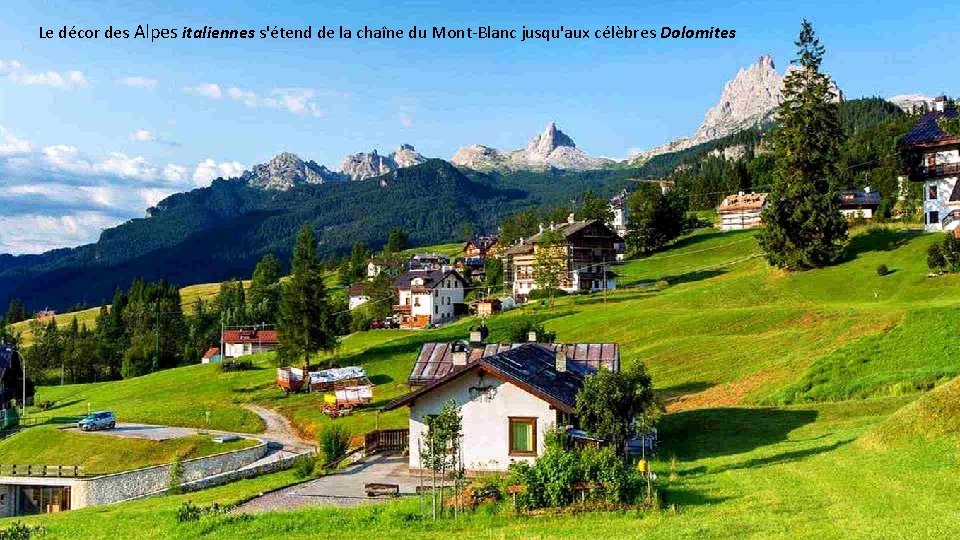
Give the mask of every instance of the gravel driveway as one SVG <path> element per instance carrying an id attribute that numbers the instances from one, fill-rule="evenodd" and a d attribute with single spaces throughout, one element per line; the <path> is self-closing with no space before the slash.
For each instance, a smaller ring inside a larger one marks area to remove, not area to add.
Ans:
<path id="1" fill-rule="evenodd" d="M 237 512 L 257 512 L 275 510 L 285 510 L 308 506 L 332 505 L 339 506 L 353 506 L 368 502 L 385 500 L 381 498 L 371 498 L 366 496 L 364 489 L 365 483 L 386 483 L 399 485 L 401 495 L 414 495 L 420 479 L 416 476 L 407 474 L 408 461 L 406 457 L 378 455 L 349 467 L 341 472 L 322 477 L 315 480 L 261 496 L 246 503 L 237 508 Z"/>

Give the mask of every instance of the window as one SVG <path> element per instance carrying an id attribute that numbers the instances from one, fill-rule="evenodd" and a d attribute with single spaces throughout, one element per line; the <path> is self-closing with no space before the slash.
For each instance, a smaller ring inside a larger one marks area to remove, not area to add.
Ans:
<path id="1" fill-rule="evenodd" d="M 536 418 L 530 417 L 509 417 L 509 456 L 537 456 L 536 441 Z"/>
<path id="2" fill-rule="evenodd" d="M 936 184 L 932 184 L 928 186 L 928 199 L 931 200 L 936 200 L 937 198 L 937 188 Z"/>
<path id="3" fill-rule="evenodd" d="M 930 224 L 934 224 L 939 222 L 939 212 L 937 211 L 930 211 L 928 215 L 929 217 L 928 223 Z"/>
<path id="4" fill-rule="evenodd" d="M 434 308 L 434 315 L 439 314 L 439 307 L 435 305 Z"/>

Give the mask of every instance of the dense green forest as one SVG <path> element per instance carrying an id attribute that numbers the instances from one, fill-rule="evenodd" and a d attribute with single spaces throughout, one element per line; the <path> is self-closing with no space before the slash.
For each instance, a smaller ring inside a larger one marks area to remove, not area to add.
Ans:
<path id="1" fill-rule="evenodd" d="M 164 279 L 179 285 L 218 281 L 250 274 L 256 261 L 266 253 L 274 253 L 285 266 L 290 259 L 292 241 L 299 227 L 308 222 L 317 232 L 319 257 L 326 259 L 342 256 L 358 241 L 376 249 L 382 248 L 389 230 L 396 227 L 406 231 L 410 245 L 428 245 L 457 239 L 467 223 L 478 233 L 494 231 L 502 218 L 523 208 L 566 202 L 590 188 L 605 195 L 623 188 L 637 171 L 630 169 L 577 172 L 546 171 L 541 173 L 487 174 L 459 170 L 443 160 L 431 160 L 421 165 L 400 170 L 380 178 L 365 181 L 296 186 L 288 191 L 264 191 L 235 180 L 217 180 L 209 187 L 173 195 L 151 209 L 151 217 L 135 219 L 104 232 L 97 243 L 46 255 L 0 258 L 0 305 L 6 305 L 13 298 L 21 298 L 29 312 L 46 307 L 61 309 L 82 302 L 96 305 L 111 297 L 116 287 L 127 288 L 139 277 L 150 281 Z"/>

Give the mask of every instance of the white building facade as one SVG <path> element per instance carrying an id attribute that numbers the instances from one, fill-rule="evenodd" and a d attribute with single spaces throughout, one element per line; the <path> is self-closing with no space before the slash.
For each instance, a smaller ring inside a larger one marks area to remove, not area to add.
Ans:
<path id="1" fill-rule="evenodd" d="M 934 110 L 921 117 L 916 126 L 900 140 L 898 148 L 904 155 L 904 160 L 907 164 L 909 180 L 923 183 L 923 209 L 924 228 L 928 231 L 957 231 L 960 224 L 960 186 L 957 181 L 960 177 L 960 135 L 947 133 L 940 127 L 940 122 L 946 119 L 958 119 L 957 109 L 951 105 L 944 95 L 934 99 Z"/>
<path id="2" fill-rule="evenodd" d="M 454 321 L 458 314 L 458 306 L 464 303 L 467 284 L 463 277 L 457 272 L 452 270 L 412 270 L 397 278 L 396 286 L 398 291 L 398 304 L 394 306 L 394 312 L 401 317 L 401 324 L 404 324 L 404 318 L 415 323 L 415 327 L 421 322 L 432 324 L 439 324 Z"/>

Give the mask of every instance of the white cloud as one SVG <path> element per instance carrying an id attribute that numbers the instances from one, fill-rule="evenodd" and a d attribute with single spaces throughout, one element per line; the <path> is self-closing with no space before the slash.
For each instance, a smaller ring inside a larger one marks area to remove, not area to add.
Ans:
<path id="1" fill-rule="evenodd" d="M 194 170 L 192 178 L 196 185 L 202 187 L 209 185 L 215 179 L 219 177 L 228 178 L 240 176 L 244 171 L 244 166 L 240 163 L 235 161 L 231 162 L 217 162 L 211 158 L 207 158 L 199 163 Z"/>
<path id="2" fill-rule="evenodd" d="M 409 114 L 405 112 L 401 112 L 398 116 L 400 123 L 405 127 L 411 127 L 413 124 L 413 117 Z"/>
<path id="3" fill-rule="evenodd" d="M 0 157 L 9 157 L 29 153 L 31 149 L 31 145 L 28 141 L 18 138 L 9 130 L 0 124 Z"/>
<path id="4" fill-rule="evenodd" d="M 147 189 L 142 189 L 138 192 L 142 199 L 144 204 L 149 208 L 157 205 L 161 201 L 172 194 L 174 193 L 169 190 L 157 188 L 145 188 Z"/>
<path id="5" fill-rule="evenodd" d="M 116 219 L 102 213 L 90 211 L 60 216 L 29 214 L 14 216 L 0 216 L 0 252 L 17 254 L 30 253 L 38 253 L 52 249 L 89 243 L 95 241 L 102 230 L 116 224 Z"/>
<path id="6" fill-rule="evenodd" d="M 196 95 L 213 99 L 221 99 L 223 95 L 221 88 L 218 84 L 210 83 L 202 83 L 194 86 L 185 87 L 184 91 L 190 94 Z"/>
<path id="7" fill-rule="evenodd" d="M 224 97 L 241 103 L 250 108 L 266 108 L 286 111 L 298 115 L 316 117 L 322 117 L 327 114 L 316 101 L 320 94 L 316 89 L 295 87 L 281 88 L 274 88 L 266 95 L 261 95 L 254 91 L 234 86 L 223 88 L 219 85 L 214 83 L 201 83 L 201 84 L 184 88 L 185 92 L 196 95 L 218 100 Z"/>
<path id="8" fill-rule="evenodd" d="M 186 168 L 173 164 L 169 164 L 162 168 L 151 163 L 142 156 L 131 156 L 121 152 L 112 152 L 100 160 L 94 160 L 82 155 L 76 147 L 65 145 L 52 145 L 42 148 L 41 152 L 48 167 L 56 171 L 66 172 L 84 176 L 103 175 L 146 182 L 153 182 L 182 183 L 187 179 Z"/>
<path id="9" fill-rule="evenodd" d="M 81 71 L 74 70 L 59 72 L 50 70 L 41 72 L 31 72 L 26 69 L 25 65 L 18 61 L 13 60 L 9 61 L 0 61 L 0 74 L 6 75 L 7 79 L 15 84 L 32 86 L 31 85 L 47 86 L 62 89 L 71 89 L 86 86 L 89 82 Z"/>
<path id="10" fill-rule="evenodd" d="M 172 164 L 168 164 L 164 169 L 163 174 L 163 179 L 170 183 L 183 183 L 187 178 L 187 168 L 182 166 Z"/>
<path id="11" fill-rule="evenodd" d="M 157 88 L 159 83 L 156 79 L 136 76 L 131 76 L 118 79 L 117 82 L 128 87 L 142 89 L 149 89 L 151 90 Z"/>
<path id="12" fill-rule="evenodd" d="M 148 130 L 141 129 L 133 132 L 130 136 L 130 140 L 138 142 L 155 142 L 157 139 L 156 135 Z"/>

